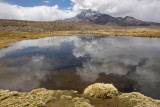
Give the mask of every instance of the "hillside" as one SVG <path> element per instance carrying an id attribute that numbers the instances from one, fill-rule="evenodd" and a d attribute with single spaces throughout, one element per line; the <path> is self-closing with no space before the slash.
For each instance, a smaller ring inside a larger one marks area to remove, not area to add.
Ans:
<path id="1" fill-rule="evenodd" d="M 111 25 L 126 26 L 160 26 L 160 23 L 148 22 L 144 22 L 146 21 L 139 20 L 133 17 L 127 16 L 123 18 L 121 17 L 114 17 L 107 14 L 100 13 L 99 11 L 95 11 L 88 9 L 90 10 L 85 10 L 83 11 L 79 14 L 72 18 L 63 20 L 58 20 L 61 22 L 76 22 L 91 23 L 105 25 Z"/>
<path id="2" fill-rule="evenodd" d="M 106 29 L 109 27 L 100 25 L 86 23 L 70 22 L 47 22 L 33 21 L 29 21 L 13 20 L 8 20 L 0 19 L 0 32 L 16 31 L 33 32 L 45 32 L 62 31 L 70 31 L 74 30 L 72 31 L 79 30 L 99 30 Z"/>
<path id="3" fill-rule="evenodd" d="M 7 47 L 9 44 L 9 43 L 21 40 L 31 39 L 35 39 L 52 36 L 65 36 L 80 35 L 84 36 L 85 35 L 91 35 L 102 36 L 106 35 L 125 36 L 146 37 L 154 37 L 159 38 L 160 36 L 160 26 L 126 26 L 122 27 L 120 26 L 93 24 L 89 23 L 71 22 L 50 22 L 30 21 L 12 20 L 8 20 L 0 19 L 0 49 Z"/>

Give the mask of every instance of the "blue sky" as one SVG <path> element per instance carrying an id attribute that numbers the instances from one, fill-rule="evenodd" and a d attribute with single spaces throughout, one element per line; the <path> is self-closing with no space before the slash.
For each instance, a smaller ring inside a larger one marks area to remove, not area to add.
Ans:
<path id="1" fill-rule="evenodd" d="M 44 5 L 51 6 L 58 5 L 60 9 L 65 9 L 72 6 L 71 3 L 73 3 L 69 0 L 4 0 L 4 1 L 9 3 L 13 5 L 17 5 L 25 7 L 29 7 L 38 6 Z"/>
<path id="2" fill-rule="evenodd" d="M 131 16 L 141 20 L 146 21 L 160 22 L 160 0 L 0 0 L 0 19 L 11 19 L 24 20 L 43 21 L 51 21 L 69 18 L 76 16 L 79 13 L 85 9 L 90 9 L 97 10 L 103 13 L 108 14 L 115 17 L 120 17 Z M 72 7 L 69 9 L 67 8 Z"/>

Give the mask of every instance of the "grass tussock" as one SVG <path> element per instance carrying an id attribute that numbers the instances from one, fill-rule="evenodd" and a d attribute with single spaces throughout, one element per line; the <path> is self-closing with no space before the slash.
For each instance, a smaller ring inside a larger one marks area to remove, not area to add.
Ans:
<path id="1" fill-rule="evenodd" d="M 156 38 L 160 38 L 160 29 L 158 28 L 137 28 L 131 27 L 133 28 L 123 27 L 112 27 L 112 28 L 104 30 L 88 30 L 82 31 L 84 30 L 70 31 L 63 31 L 45 32 L 28 32 L 16 31 L 4 32 L 0 32 L 0 49 L 8 47 L 9 43 L 22 40 L 35 39 L 46 37 L 59 36 L 70 36 L 74 35 L 81 36 L 106 36 L 110 35 L 119 36 L 126 36 L 143 37 Z"/>
<path id="2" fill-rule="evenodd" d="M 80 94 L 76 92 L 78 91 L 68 90 L 49 90 L 42 88 L 38 89 L 35 89 L 29 92 L 21 92 L 4 90 L 0 90 L 0 105 L 3 107 L 15 107 L 19 106 L 24 107 L 45 107 L 71 107 L 160 107 L 160 100 L 156 100 L 145 96 L 141 94 L 136 92 L 128 93 L 123 93 L 119 92 L 119 94 L 113 97 L 107 98 L 109 97 L 101 98 L 92 96 L 85 94 Z M 114 92 L 112 91 L 116 89 L 115 88 L 112 84 L 112 87 L 111 84 L 103 84 L 97 83 L 99 84 L 95 84 L 91 85 L 92 88 L 89 90 L 99 91 L 97 92 L 104 96 L 105 94 L 109 95 L 108 91 Z M 98 89 L 100 84 L 101 90 L 107 91 L 105 93 L 101 91 L 95 89 L 96 86 Z M 92 93 L 92 91 L 87 92 L 90 93 Z M 86 90 L 88 88 L 87 86 Z"/>
<path id="3" fill-rule="evenodd" d="M 107 98 L 111 98 L 117 96 L 119 94 L 117 88 L 116 88 L 111 84 L 96 83 L 96 84 L 91 85 L 87 87 L 84 91 L 84 94 L 87 94 L 93 97 L 105 99 Z"/>
<path id="4" fill-rule="evenodd" d="M 12 106 L 16 107 L 19 106 L 23 107 L 27 106 L 36 107 L 41 106 L 45 106 L 45 104 L 53 99 L 54 91 L 50 90 L 48 90 L 41 88 L 43 89 L 38 89 L 32 90 L 32 91 L 28 93 L 24 92 L 20 92 L 22 93 L 15 91 L 10 91 L 12 92 L 5 90 L 0 90 L 0 103 L 1 107 L 12 107 L 10 106 L 14 107 Z"/>
<path id="5" fill-rule="evenodd" d="M 34 32 L 24 32 L 16 31 L 12 31 L 10 32 L 0 32 L 0 49 L 8 47 L 9 43 L 22 40 L 35 39 L 46 37 L 55 36 L 66 36 L 66 34 L 65 32 L 60 32 L 62 33 L 57 32 L 51 33 L 53 34 L 49 33 Z M 67 34 L 69 37 L 70 35 Z"/>
<path id="6" fill-rule="evenodd" d="M 124 102 L 127 106 L 142 107 L 159 107 L 160 105 L 160 100 L 155 100 L 149 97 L 147 97 L 141 94 L 136 92 L 131 92 L 133 93 L 123 93 L 122 95 L 118 96 L 118 99 L 122 102 Z"/>

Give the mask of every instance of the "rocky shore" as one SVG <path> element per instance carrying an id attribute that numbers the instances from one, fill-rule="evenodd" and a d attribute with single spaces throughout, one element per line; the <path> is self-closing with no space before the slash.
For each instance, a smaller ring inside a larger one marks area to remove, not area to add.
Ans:
<path id="1" fill-rule="evenodd" d="M 126 93 L 122 93 L 120 92 L 111 84 L 96 83 L 87 87 L 84 91 L 84 93 L 80 94 L 76 91 L 72 90 L 48 90 L 43 88 L 37 89 L 35 89 L 29 92 L 21 92 L 5 90 L 0 90 L 0 103 L 1 107 L 27 107 L 25 106 L 32 107 L 45 107 L 43 106 L 50 107 L 103 107 L 152 107 L 160 107 L 160 100 L 156 100 L 149 97 L 147 97 L 137 92 Z"/>

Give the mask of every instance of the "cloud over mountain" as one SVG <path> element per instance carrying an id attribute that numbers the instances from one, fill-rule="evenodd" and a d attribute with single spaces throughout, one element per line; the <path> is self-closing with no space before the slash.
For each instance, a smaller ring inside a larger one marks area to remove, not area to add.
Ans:
<path id="1" fill-rule="evenodd" d="M 115 16 L 132 16 L 142 20 L 149 21 L 155 21 L 160 22 L 160 0 L 70 0 L 76 4 L 73 7 L 73 9 L 78 11 L 84 9 L 92 9 L 97 10 L 106 14 L 109 14 Z"/>
<path id="2" fill-rule="evenodd" d="M 138 19 L 149 21 L 160 22 L 160 1 L 158 0 L 71 0 L 73 4 L 70 6 L 69 7 L 73 6 L 71 10 L 66 10 L 58 8 L 58 5 L 51 6 L 47 6 L 43 5 L 44 6 L 25 7 L 17 5 L 14 5 L 4 2 L 4 0 L 0 0 L 0 19 L 16 19 L 27 20 L 46 21 L 50 21 L 68 18 L 70 18 L 74 16 L 78 13 L 82 11 L 84 9 L 92 9 L 97 10 L 106 14 L 112 15 L 115 16 L 122 16 L 120 17 L 128 16 L 132 16 Z"/>

